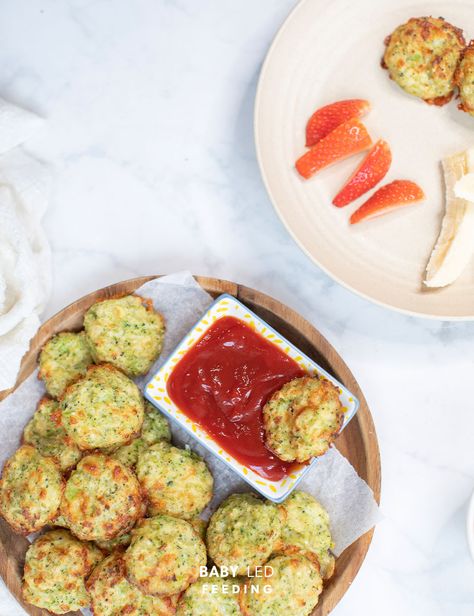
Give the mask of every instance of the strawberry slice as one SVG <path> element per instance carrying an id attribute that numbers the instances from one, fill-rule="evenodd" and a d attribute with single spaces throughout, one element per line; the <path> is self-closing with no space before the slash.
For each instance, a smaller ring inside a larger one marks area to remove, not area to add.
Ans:
<path id="1" fill-rule="evenodd" d="M 381 181 L 388 171 L 390 167 L 392 159 L 390 148 L 387 142 L 379 140 L 373 147 L 360 165 L 332 201 L 336 207 L 342 207 L 350 203 L 368 191 Z"/>
<path id="2" fill-rule="evenodd" d="M 337 127 L 296 161 L 296 168 L 302 177 L 307 179 L 322 169 L 330 165 L 369 148 L 372 146 L 372 140 L 364 124 L 357 119 L 351 119 Z"/>
<path id="3" fill-rule="evenodd" d="M 379 189 L 363 204 L 354 212 L 350 218 L 350 223 L 355 224 L 389 212 L 397 208 L 419 202 L 425 198 L 423 191 L 416 183 L 408 180 L 396 180 L 383 186 Z"/>
<path id="4" fill-rule="evenodd" d="M 362 117 L 370 110 L 370 104 L 367 100 L 359 99 L 350 99 L 336 102 L 322 107 L 316 110 L 309 119 L 306 128 L 306 146 L 311 147 L 326 136 L 341 124 L 350 119 Z"/>

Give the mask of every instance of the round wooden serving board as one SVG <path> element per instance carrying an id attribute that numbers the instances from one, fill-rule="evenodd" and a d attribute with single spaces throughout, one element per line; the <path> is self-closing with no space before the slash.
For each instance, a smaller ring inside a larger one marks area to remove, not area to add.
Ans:
<path id="1" fill-rule="evenodd" d="M 308 322 L 292 310 L 276 300 L 253 289 L 222 280 L 204 277 L 195 277 L 201 286 L 213 296 L 225 293 L 234 295 L 278 331 L 347 386 L 360 400 L 359 412 L 336 441 L 337 448 L 344 454 L 359 474 L 373 490 L 377 503 L 380 498 L 381 470 L 378 443 L 371 415 L 363 395 L 354 377 L 342 359 L 324 337 Z M 63 330 L 81 329 L 84 312 L 97 301 L 121 294 L 133 293 L 140 285 L 155 277 L 141 277 L 112 285 L 83 297 L 62 310 L 46 322 L 31 341 L 30 349 L 23 360 L 16 387 L 34 371 L 40 349 L 52 335 Z M 325 588 L 313 616 L 325 616 L 333 609 L 345 593 L 359 570 L 371 542 L 373 531 L 369 531 L 354 543 L 337 559 L 335 574 Z M 4 521 L 0 518 L 0 572 L 9 589 L 27 613 L 33 616 L 49 616 L 50 612 L 36 608 L 24 602 L 21 595 L 21 583 L 24 555 L 28 545 L 27 539 L 15 534 Z M 0 392 L 0 399 L 6 397 L 11 391 Z M 70 616 L 80 616 L 80 612 L 69 612 Z"/>

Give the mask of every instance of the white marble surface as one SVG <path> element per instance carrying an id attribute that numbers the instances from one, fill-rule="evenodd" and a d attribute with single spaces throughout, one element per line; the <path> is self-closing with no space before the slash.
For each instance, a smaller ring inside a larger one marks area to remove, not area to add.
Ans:
<path id="1" fill-rule="evenodd" d="M 370 552 L 356 580 L 334 612 L 338 616 L 472 616 L 474 612 L 474 567 L 467 552 L 464 524 L 467 500 L 474 487 L 474 415 L 469 391 L 474 367 L 474 323 L 438 323 L 407 317 L 376 307 L 336 285 L 309 261 L 288 236 L 273 211 L 260 180 L 253 147 L 252 112 L 257 76 L 266 50 L 279 24 L 293 5 L 293 0 L 78 0 L 3 0 L 0 4 L 0 94 L 48 118 L 46 126 L 29 145 L 28 151 L 51 164 L 57 181 L 45 225 L 54 251 L 54 290 L 45 318 L 76 298 L 103 285 L 137 275 L 188 269 L 198 273 L 228 278 L 258 288 L 289 304 L 315 324 L 342 354 L 362 385 L 377 426 L 383 465 L 383 521 L 379 524 Z M 2 585 L 0 589 L 0 616 L 23 615 Z"/>

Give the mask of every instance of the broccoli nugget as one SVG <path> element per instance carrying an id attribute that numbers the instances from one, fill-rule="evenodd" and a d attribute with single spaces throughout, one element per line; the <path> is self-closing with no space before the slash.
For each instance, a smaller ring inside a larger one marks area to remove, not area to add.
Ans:
<path id="1" fill-rule="evenodd" d="M 74 442 L 68 435 L 61 424 L 61 415 L 58 404 L 55 400 L 45 397 L 40 400 L 40 401 L 32 418 L 25 428 L 23 436 L 24 442 L 33 446 L 38 450 L 41 455 L 48 457 L 52 457 L 59 465 L 62 473 L 73 467 L 77 464 L 81 457 L 81 451 Z"/>
<path id="2" fill-rule="evenodd" d="M 178 595 L 155 597 L 144 594 L 127 580 L 124 559 L 119 551 L 106 558 L 96 567 L 87 581 L 86 585 L 91 597 L 91 605 L 94 616 L 120 616 L 124 614 L 131 616 L 171 616 L 175 614 Z"/>
<path id="3" fill-rule="evenodd" d="M 91 454 L 82 459 L 67 481 L 60 510 L 73 534 L 83 540 L 106 541 L 129 531 L 144 512 L 144 505 L 140 486 L 137 479 L 130 469 L 119 462 L 102 454 Z"/>
<path id="4" fill-rule="evenodd" d="M 310 559 L 314 559 L 318 562 L 321 574 L 324 580 L 328 579 L 334 574 L 335 560 L 331 553 L 332 543 L 329 516 L 325 509 L 309 494 L 296 489 L 279 507 L 283 519 L 281 536 L 282 540 L 282 545 L 278 552 L 289 553 L 300 552 Z"/>
<path id="5" fill-rule="evenodd" d="M 120 371 L 112 366 L 108 365 L 90 366 L 86 375 L 67 388 L 60 401 L 61 411 L 61 421 L 66 431 L 81 450 L 112 447 L 118 447 L 128 443 L 141 432 L 144 416 L 144 402 L 139 390 L 135 383 Z"/>
<path id="6" fill-rule="evenodd" d="M 84 374 L 93 360 L 84 330 L 78 333 L 70 332 L 62 332 L 55 335 L 43 346 L 39 358 L 39 371 L 38 376 L 44 383 L 47 391 L 51 396 L 56 398 L 60 397 L 68 385 Z"/>
<path id="7" fill-rule="evenodd" d="M 128 579 L 140 589 L 143 593 L 151 595 L 171 595 L 182 592 L 193 582 L 197 580 L 199 576 L 200 567 L 206 565 L 207 558 L 205 546 L 189 522 L 165 515 L 160 515 L 141 521 L 132 532 L 132 542 L 124 555 Z"/>
<path id="8" fill-rule="evenodd" d="M 394 31 L 385 41 L 386 47 L 383 59 L 383 66 L 388 69 L 390 77 L 406 92 L 422 99 L 428 103 L 438 105 L 444 105 L 452 98 L 455 87 L 455 72 L 463 50 L 465 46 L 465 41 L 461 30 L 448 23 L 443 18 L 422 17 L 409 19 L 407 23 L 398 26 Z"/>
<path id="9" fill-rule="evenodd" d="M 281 530 L 281 522 L 279 512 L 276 506 L 268 501 L 264 501 L 250 493 L 231 495 L 223 502 L 212 516 L 209 523 L 206 537 L 209 554 L 213 561 L 219 566 L 236 566 L 236 575 L 242 575 L 260 565 L 264 564 L 280 542 Z"/>
<path id="10" fill-rule="evenodd" d="M 35 540 L 28 549 L 25 560 L 23 585 L 22 589 L 24 598 L 27 602 L 56 614 L 62 614 L 90 606 L 90 600 L 84 581 L 92 569 L 103 557 L 102 552 L 92 544 L 81 542 L 75 538 L 66 530 L 53 530 L 42 535 Z"/>
<path id="11" fill-rule="evenodd" d="M 40 530 L 56 518 L 64 488 L 64 483 L 58 464 L 51 458 L 42 456 L 32 445 L 22 445 L 5 463 L 0 482 L 0 512 L 5 519 L 17 533 L 26 535 Z"/>
<path id="12" fill-rule="evenodd" d="M 147 373 L 160 353 L 162 348 L 165 328 L 163 317 L 153 309 L 152 301 L 135 295 L 129 295 L 123 297 L 100 301 L 89 308 L 84 317 L 84 325 L 95 361 L 110 363 L 123 371 L 129 376 L 139 376 Z"/>
<path id="13" fill-rule="evenodd" d="M 240 605 L 243 616 L 309 616 L 318 602 L 323 586 L 322 579 L 316 565 L 308 559 L 301 555 L 282 555 L 269 560 L 267 565 L 270 576 L 259 579 L 259 585 L 266 585 L 270 586 L 270 592 L 251 592 L 251 587 L 256 581 L 250 578 L 242 588 L 239 598 Z"/>
<path id="14" fill-rule="evenodd" d="M 213 488 L 213 478 L 205 462 L 198 455 L 191 451 L 177 448 L 165 441 L 161 441 L 142 452 L 139 456 L 136 468 L 137 476 L 148 500 L 148 512 L 152 515 L 162 513 L 188 519 L 195 517 L 203 510 L 212 498 Z"/>
<path id="15" fill-rule="evenodd" d="M 306 376 L 294 379 L 272 395 L 263 408 L 263 417 L 267 446 L 282 460 L 289 461 L 305 462 L 312 457 L 323 455 L 327 450 L 337 435 L 342 425 L 344 417 L 342 405 L 340 401 L 338 389 L 326 379 Z"/>
<path id="16" fill-rule="evenodd" d="M 455 82 L 459 89 L 459 93 L 460 103 L 457 107 L 473 116 L 474 114 L 474 41 L 471 41 L 468 47 L 463 51 L 462 58 L 456 71 L 455 78 Z"/>

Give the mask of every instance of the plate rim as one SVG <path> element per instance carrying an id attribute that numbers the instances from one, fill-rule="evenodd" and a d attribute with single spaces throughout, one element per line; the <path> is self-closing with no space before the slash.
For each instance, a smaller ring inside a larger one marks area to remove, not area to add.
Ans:
<path id="1" fill-rule="evenodd" d="M 298 0 L 297 4 L 290 11 L 279 27 L 269 46 L 260 70 L 257 85 L 254 103 L 253 124 L 255 151 L 261 177 L 272 206 L 281 222 L 290 236 L 303 253 L 321 270 L 342 287 L 360 297 L 376 305 L 405 315 L 437 321 L 465 322 L 474 320 L 474 312 L 470 315 L 433 314 L 429 312 L 412 310 L 388 303 L 359 290 L 333 273 L 318 260 L 298 237 L 297 233 L 293 230 L 290 223 L 280 209 L 272 190 L 270 182 L 264 168 L 259 129 L 259 118 L 264 81 L 273 53 L 286 29 L 302 7 L 315 0 Z M 322 4 L 321 0 L 317 1 Z"/>

